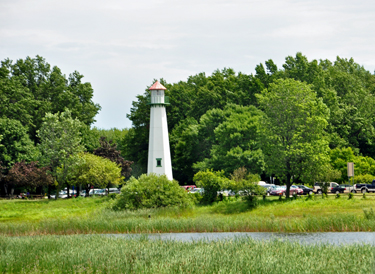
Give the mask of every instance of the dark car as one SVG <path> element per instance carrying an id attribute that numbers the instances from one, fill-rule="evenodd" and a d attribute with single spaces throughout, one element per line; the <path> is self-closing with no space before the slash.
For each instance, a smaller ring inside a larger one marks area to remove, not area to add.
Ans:
<path id="1" fill-rule="evenodd" d="M 303 195 L 312 194 L 313 194 L 313 189 L 305 186 L 303 185 L 298 185 L 296 186 L 303 190 Z"/>
<path id="2" fill-rule="evenodd" d="M 357 192 L 355 191 L 353 186 L 351 185 L 345 184 L 341 184 L 341 185 L 331 188 L 331 193 L 337 193 L 335 194 L 342 193 L 347 193 L 351 192 L 353 193 Z"/>

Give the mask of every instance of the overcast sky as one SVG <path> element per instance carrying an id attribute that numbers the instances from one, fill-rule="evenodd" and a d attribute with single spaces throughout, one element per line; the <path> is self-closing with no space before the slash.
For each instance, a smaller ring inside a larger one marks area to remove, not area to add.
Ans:
<path id="1" fill-rule="evenodd" d="M 94 89 L 94 102 L 100 104 L 102 109 L 96 117 L 97 122 L 93 125 L 104 129 L 131 127 L 131 122 L 125 116 L 130 112 L 131 104 L 155 79 L 163 78 L 169 82 L 174 83 L 201 72 L 210 75 L 214 70 L 229 67 L 247 74 L 253 73 L 256 65 L 271 58 L 280 68 L 286 57 L 301 52 L 309 59 L 327 59 L 334 61 L 336 57 L 349 58 L 353 57 L 355 61 L 373 73 L 375 68 L 375 0 L 348 1 L 344 0 L 315 0 L 310 1 L 276 0 L 230 0 L 192 0 L 183 1 L 143 0 L 136 1 L 100 0 L 0 0 L 0 59 L 10 58 L 12 60 L 39 55 L 45 58 L 47 62 L 58 67 L 67 75 L 76 70 L 85 76 L 83 80 L 91 83 Z"/>

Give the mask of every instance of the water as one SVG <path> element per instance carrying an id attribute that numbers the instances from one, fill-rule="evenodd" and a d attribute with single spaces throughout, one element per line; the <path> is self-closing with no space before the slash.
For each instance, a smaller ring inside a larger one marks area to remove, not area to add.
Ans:
<path id="1" fill-rule="evenodd" d="M 332 232 L 310 233 L 282 233 L 260 232 L 223 232 L 221 233 L 172 233 L 150 234 L 103 234 L 106 236 L 122 238 L 147 237 L 151 240 L 162 240 L 164 241 L 169 240 L 185 242 L 200 241 L 208 241 L 231 240 L 238 238 L 247 238 L 249 237 L 255 240 L 264 241 L 277 240 L 294 242 L 298 242 L 302 244 L 323 244 L 323 243 L 336 245 L 351 244 L 369 244 L 375 246 L 375 232 Z"/>

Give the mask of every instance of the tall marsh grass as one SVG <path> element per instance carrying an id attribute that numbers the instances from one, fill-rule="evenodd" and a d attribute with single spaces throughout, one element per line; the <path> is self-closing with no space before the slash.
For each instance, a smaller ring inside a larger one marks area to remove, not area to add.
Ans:
<path id="1" fill-rule="evenodd" d="M 259 201 L 259 206 L 255 209 L 249 209 L 244 201 L 238 200 L 228 200 L 209 206 L 194 206 L 184 209 L 176 207 L 153 209 L 146 209 L 134 211 L 114 211 L 110 209 L 111 201 L 83 199 L 77 201 L 73 200 L 47 204 L 39 204 L 35 203 L 29 204 L 29 212 L 26 208 L 22 214 L 29 218 L 20 219 L 19 217 L 12 219 L 11 216 L 17 212 L 18 204 L 12 204 L 13 208 L 0 212 L 0 215 L 7 216 L 8 219 L 0 222 L 0 235 L 7 235 L 18 236 L 23 235 L 70 234 L 121 233 L 153 233 L 176 232 L 228 232 L 232 231 L 255 232 L 302 232 L 355 231 L 375 231 L 375 218 L 368 218 L 366 214 L 368 209 L 375 207 L 375 199 L 338 199 L 332 198 L 309 200 L 299 198 L 295 200 L 287 200 L 268 199 Z M 38 219 L 32 215 L 37 209 L 41 210 L 44 217 Z M 47 214 L 50 207 L 56 216 Z M 73 209 L 69 214 L 69 204 Z"/>
<path id="2" fill-rule="evenodd" d="M 96 236 L 79 236 L 44 236 L 15 238 L 11 237 L 0 237 L 0 273 L 372 273 L 374 265 L 373 261 L 374 251 L 373 247 L 366 245 L 333 246 L 328 244 L 322 245 L 303 245 L 296 243 L 277 241 L 256 241 L 249 238 L 224 241 L 204 242 L 206 241 L 188 242 L 165 241 L 142 239 L 121 239 L 112 237 Z"/>

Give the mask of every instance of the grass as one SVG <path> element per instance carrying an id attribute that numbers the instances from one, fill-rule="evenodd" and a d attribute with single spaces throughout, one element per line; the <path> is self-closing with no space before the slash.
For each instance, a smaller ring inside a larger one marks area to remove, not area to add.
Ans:
<path id="1" fill-rule="evenodd" d="M 306 200 L 305 197 L 295 200 L 286 201 L 286 200 L 279 201 L 277 197 L 267 197 L 266 201 L 260 201 L 259 207 L 252 210 L 241 200 L 233 199 L 216 203 L 210 206 L 196 206 L 189 208 L 166 208 L 131 211 L 113 211 L 109 209 L 111 201 L 105 198 L 82 198 L 65 200 L 21 201 L 14 201 L 4 200 L 0 201 L 0 235 L 21 236 L 19 235 L 74 234 L 119 233 L 152 233 L 175 232 L 226 232 L 230 231 L 263 232 L 313 232 L 336 231 L 375 231 L 375 219 L 370 216 L 365 218 L 364 210 L 368 211 L 375 206 L 375 196 L 369 195 L 363 200 L 361 195 L 356 195 L 354 199 L 348 200 L 345 194 L 340 199 L 336 199 L 332 195 L 327 200 L 317 196 L 315 200 Z"/>
<path id="2" fill-rule="evenodd" d="M 193 242 L 183 242 L 140 239 L 123 239 L 100 236 L 77 236 L 68 236 L 0 237 L 0 273 L 7 273 L 372 273 L 374 266 L 374 248 L 368 245 L 335 246 L 326 244 L 309 246 L 289 242 L 273 241 L 258 242 L 249 238 L 226 241 L 207 242 L 203 241 Z"/>

